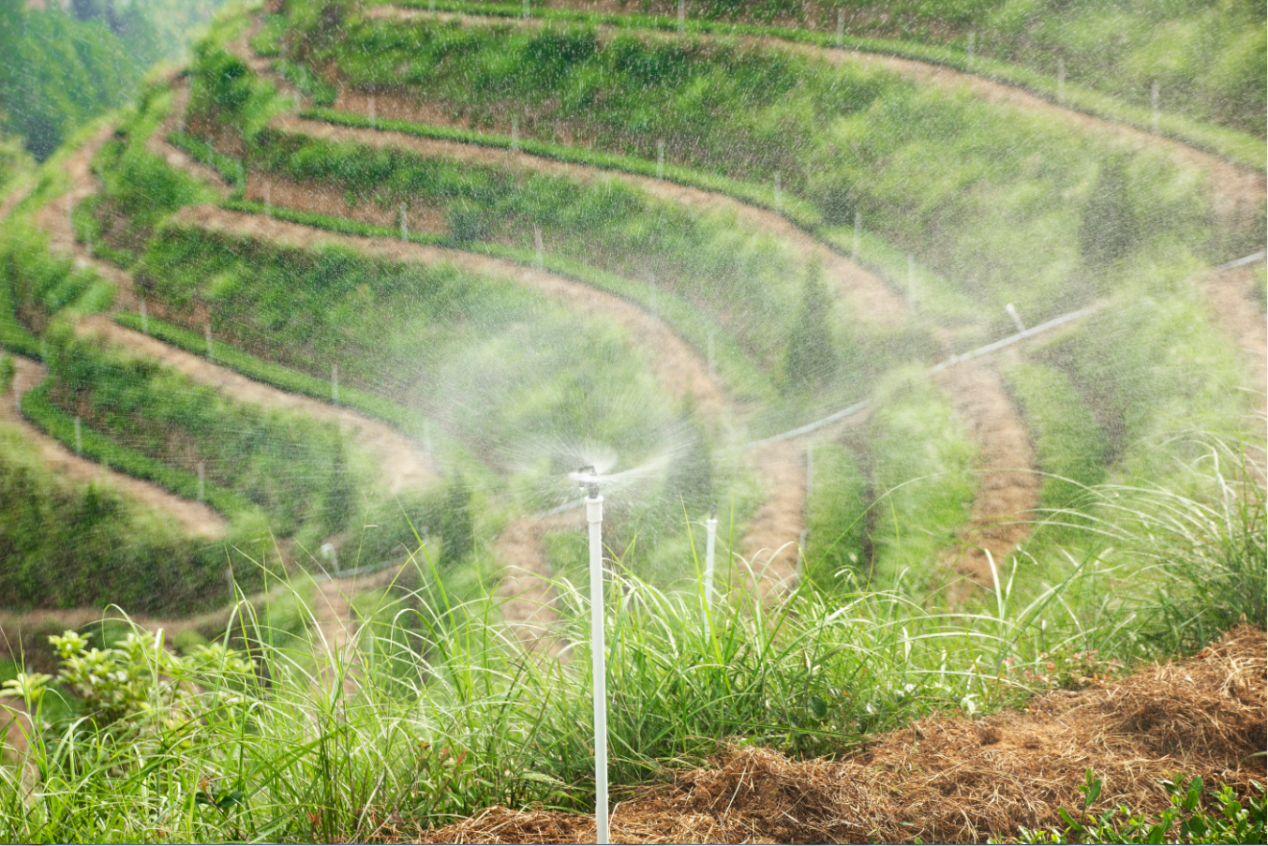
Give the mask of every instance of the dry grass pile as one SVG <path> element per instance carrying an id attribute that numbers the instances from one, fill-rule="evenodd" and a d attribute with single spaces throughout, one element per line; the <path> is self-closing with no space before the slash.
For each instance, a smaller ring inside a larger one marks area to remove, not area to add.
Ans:
<path id="1" fill-rule="evenodd" d="M 1242 625 L 1186 662 L 1150 668 L 1129 678 L 1076 691 L 1057 690 L 1032 701 L 1027 711 L 999 713 L 981 720 L 932 717 L 885 736 L 849 760 L 792 761 L 770 750 L 735 745 L 710 767 L 678 774 L 672 783 L 655 786 L 613 809 L 612 842 L 670 843 L 747 842 L 981 842 L 990 837 L 1016 837 L 1020 828 L 1061 827 L 1058 808 L 1079 809 L 1085 770 L 1091 768 L 1105 782 L 1094 812 L 1124 804 L 1136 812 L 1159 813 L 1169 802 L 1160 780 L 1181 772 L 1200 775 L 1208 786 L 1225 783 L 1240 789 L 1265 778 L 1265 721 L 1268 641 L 1262 631 Z M 466 820 L 421 834 L 425 843 L 593 843 L 595 831 L 592 816 L 494 808 Z"/>

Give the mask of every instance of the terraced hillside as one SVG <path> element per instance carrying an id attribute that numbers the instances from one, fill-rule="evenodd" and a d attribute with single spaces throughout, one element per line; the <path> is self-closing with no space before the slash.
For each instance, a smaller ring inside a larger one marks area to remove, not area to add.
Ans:
<path id="1" fill-rule="evenodd" d="M 272 0 L 221 16 L 186 68 L 155 78 L 132 106 L 82 131 L 0 202 L 0 651 L 50 670 L 49 635 L 99 621 L 111 603 L 163 632 L 154 642 L 189 657 L 211 640 L 244 648 L 276 687 L 358 707 L 413 699 L 452 706 L 463 726 L 418 730 L 414 795 L 428 754 L 424 734 L 476 750 L 486 720 L 519 720 L 521 706 L 467 698 L 481 685 L 572 685 L 588 646 L 577 587 L 589 579 L 584 510 L 572 472 L 592 465 L 603 482 L 605 542 L 615 598 L 614 768 L 629 783 L 645 780 L 659 762 L 698 760 L 695 741 L 746 731 L 792 755 L 835 751 L 935 707 L 973 714 L 1025 653 L 1094 663 L 1093 643 L 1149 655 L 1158 629 L 1123 635 L 1125 619 L 1155 619 L 1154 560 L 1113 558 L 1124 546 L 1123 502 L 1169 491 L 1194 496 L 1203 472 L 1219 481 L 1212 510 L 1261 509 L 1265 441 L 1265 224 L 1262 88 L 1243 65 L 1252 23 L 1262 42 L 1262 10 L 1197 3 L 1162 19 L 1190 68 L 1164 75 L 1155 38 L 1126 10 L 1131 56 L 1087 67 L 1100 42 L 1043 25 L 1041 3 L 904 6 L 886 19 L 875 7 L 833 4 Z M 577 739 L 578 715 L 543 705 L 505 735 L 526 750 L 494 772 L 443 763 L 468 793 L 446 787 L 422 816 L 537 800 L 565 807 L 589 797 L 588 741 Z M 691 686 L 663 679 L 625 625 L 668 638 L 669 663 L 691 656 L 738 674 L 721 684 L 726 717 L 673 704 L 664 724 L 637 696 L 669 699 Z M 738 681 L 789 626 L 792 665 Z M 838 656 L 939 668 L 891 683 Z M 822 646 L 828 625 L 872 627 L 878 646 Z M 718 516 L 717 590 L 702 581 L 705 519 Z M 1211 639 L 1203 614 L 1167 621 L 1186 648 Z M 1071 4 L 1073 28 L 1093 32 L 1109 15 Z M 481 673 L 450 663 L 479 640 Z M 987 687 L 980 643 L 1000 656 Z M 1068 614 L 1046 630 L 1054 595 Z"/>
<path id="2" fill-rule="evenodd" d="M 523 521 L 570 498 L 560 474 L 594 455 L 616 456 L 615 469 L 650 468 L 616 505 L 608 537 L 627 568 L 667 584 L 683 577 L 684 519 L 717 502 L 731 514 L 734 551 L 765 591 L 811 573 L 827 589 L 847 576 L 935 585 L 991 582 L 991 568 L 1027 538 L 1037 509 L 1070 505 L 1070 486 L 1112 479 L 1164 482 L 1171 457 L 1153 443 L 1179 426 L 1237 431 L 1258 406 L 1254 344 L 1256 272 L 1240 268 L 1242 295 L 1204 280 L 1203 269 L 1252 252 L 1262 233 L 1264 173 L 968 72 L 878 53 L 812 36 L 823 9 L 796 20 L 779 11 L 737 27 L 578 10 L 509 10 L 490 4 L 370 5 L 290 3 L 222 20 L 188 71 L 148 90 L 135 109 L 58 161 L 6 220 L 8 348 L 48 363 L 44 385 L 20 389 L 27 418 L 78 453 L 213 509 L 245 561 L 286 568 L 378 563 L 403 554 L 442 525 L 477 525 L 447 544 L 496 581 L 499 568 L 571 573 L 578 544 L 494 542 L 500 531 L 548 539 Z M 1083 316 L 962 364 L 960 358 L 1017 330 L 1085 309 Z M 845 448 L 813 472 L 815 444 Z M 800 432 L 800 425 L 858 405 L 861 411 Z M 45 606 L 52 598 L 19 590 L 12 602 Z"/>

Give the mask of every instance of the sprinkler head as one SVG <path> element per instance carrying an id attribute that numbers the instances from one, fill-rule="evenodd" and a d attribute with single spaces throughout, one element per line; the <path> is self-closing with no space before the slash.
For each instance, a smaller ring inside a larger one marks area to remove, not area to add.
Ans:
<path id="1" fill-rule="evenodd" d="M 599 497 L 599 489 L 596 471 L 594 465 L 586 465 L 579 468 L 572 476 L 576 480 L 580 483 L 580 489 L 587 492 L 588 496 L 593 499 Z"/>

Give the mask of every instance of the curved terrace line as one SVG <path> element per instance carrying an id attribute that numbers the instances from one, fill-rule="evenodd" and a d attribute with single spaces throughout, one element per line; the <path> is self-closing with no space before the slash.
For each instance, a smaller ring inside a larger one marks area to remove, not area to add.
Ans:
<path id="1" fill-rule="evenodd" d="M 853 63 L 888 69 L 916 82 L 948 88 L 964 87 L 983 100 L 1049 116 L 1059 123 L 1076 127 L 1138 146 L 1152 144 L 1207 170 L 1213 178 L 1212 196 L 1220 216 L 1236 216 L 1241 205 L 1259 203 L 1268 187 L 1268 174 L 1234 163 L 1227 159 L 1177 140 L 1118 121 L 1097 116 L 1054 103 L 1028 90 L 945 66 L 898 56 L 847 49 L 823 47 L 766 34 L 725 36 L 753 46 L 775 45 L 838 65 Z M 366 17 L 387 19 L 414 17 L 472 22 L 486 21 L 495 16 L 464 12 L 433 12 L 383 4 L 367 10 Z M 627 31 L 638 31 L 663 39 L 680 38 L 680 33 L 640 27 L 627 27 Z M 502 19 L 522 27 L 543 25 L 545 20 L 534 18 Z M 690 35 L 706 40 L 715 40 L 722 36 L 696 31 Z M 595 28 L 603 32 L 618 31 L 618 26 L 600 24 Z"/>

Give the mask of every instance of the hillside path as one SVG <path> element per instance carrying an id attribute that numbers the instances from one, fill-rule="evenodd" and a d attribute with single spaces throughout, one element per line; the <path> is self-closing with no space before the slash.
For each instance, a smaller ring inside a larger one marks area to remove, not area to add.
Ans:
<path id="1" fill-rule="evenodd" d="M 744 36 L 736 40 L 749 46 L 776 46 L 838 65 L 848 64 L 887 69 L 917 82 L 952 89 L 967 90 L 980 99 L 1047 117 L 1058 125 L 1077 128 L 1103 138 L 1138 147 L 1151 146 L 1205 170 L 1210 176 L 1209 188 L 1215 217 L 1221 226 L 1240 228 L 1251 225 L 1268 188 L 1268 174 L 1233 164 L 1213 154 L 1198 150 L 1183 143 L 1122 123 L 1084 113 L 1049 101 L 1024 89 L 947 67 L 900 57 L 797 43 L 771 36 Z M 404 19 L 419 17 L 487 23 L 489 19 L 482 16 L 420 10 L 383 5 L 370 8 L 365 14 L 370 18 Z M 669 41 L 681 38 L 677 33 L 645 30 L 640 35 Z M 502 23 L 514 22 L 520 27 L 541 26 L 536 19 L 503 19 Z M 705 41 L 717 40 L 718 36 L 694 33 L 693 38 Z M 610 34 L 618 30 L 609 26 L 598 26 L 600 32 Z"/>
<path id="2" fill-rule="evenodd" d="M 1265 476 L 1265 440 L 1268 436 L 1268 350 L 1268 319 L 1254 292 L 1263 263 L 1256 263 L 1223 270 L 1211 269 L 1202 278 L 1202 289 L 1217 325 L 1226 336 L 1232 340 L 1242 353 L 1250 379 L 1249 389 L 1255 394 L 1255 407 L 1259 417 L 1255 432 L 1259 440 L 1253 447 L 1260 480 Z"/>
<path id="3" fill-rule="evenodd" d="M 561 177 L 588 184 L 611 178 L 636 188 L 650 196 L 706 212 L 729 212 L 750 229 L 777 236 L 798 256 L 818 258 L 825 277 L 849 306 L 851 319 L 888 326 L 898 326 L 907 316 L 907 302 L 880 278 L 830 249 L 825 243 L 802 230 L 779 213 L 736 200 L 730 196 L 668 181 L 621 171 L 561 161 L 528 153 L 462 142 L 423 138 L 405 133 L 341 126 L 287 115 L 275 118 L 271 124 L 283 131 L 329 141 L 354 143 L 375 148 L 396 148 L 424 155 Z M 379 95 L 375 113 L 384 118 L 434 118 L 436 110 L 423 102 Z M 368 95 L 344 89 L 336 106 L 343 110 L 364 115 L 369 113 Z M 358 205 L 356 212 L 376 214 L 375 224 L 396 226 L 394 212 L 384 211 L 371 202 Z M 433 209 L 431 217 L 422 216 L 418 222 L 430 231 L 449 235 L 442 213 Z M 427 211 L 410 209 L 411 213 L 425 215 Z M 259 194 L 249 185 L 247 195 Z"/>
<path id="4" fill-rule="evenodd" d="M 44 365 L 14 354 L 15 373 L 12 394 L 0 402 L 0 419 L 12 421 L 23 429 L 25 437 L 37 448 L 42 459 L 53 471 L 78 482 L 103 484 L 132 499 L 170 515 L 188 534 L 215 539 L 223 538 L 227 534 L 228 522 L 216 511 L 204 504 L 182 498 L 155 484 L 108 469 L 97 463 L 78 456 L 57 440 L 49 436 L 18 414 L 16 405 L 25 393 L 41 384 L 48 374 Z"/>
<path id="5" fill-rule="evenodd" d="M 751 520 L 748 530 L 740 540 L 740 554 L 753 575 L 744 575 L 745 588 L 751 589 L 755 586 L 762 599 L 773 598 L 797 586 L 800 534 L 805 525 L 806 495 L 806 467 L 804 443 L 784 441 L 765 445 L 752 454 L 753 467 L 765 484 L 766 496 Z"/>
<path id="6" fill-rule="evenodd" d="M 507 569 L 496 591 L 502 616 L 523 647 L 552 658 L 560 657 L 564 645 L 555 631 L 558 615 L 555 606 L 556 595 L 550 581 L 551 576 L 544 536 L 551 531 L 586 531 L 585 511 L 579 510 L 545 518 L 525 518 L 511 522 L 497 538 L 494 545 L 495 553 Z"/>
<path id="7" fill-rule="evenodd" d="M 239 401 L 269 408 L 298 412 L 312 418 L 332 422 L 354 437 L 356 445 L 375 457 L 380 467 L 380 477 L 389 495 L 423 487 L 434 478 L 427 455 L 408 438 L 383 422 L 346 408 L 322 402 L 303 395 L 290 393 L 250 379 L 232 370 L 138 332 L 116 324 L 104 315 L 91 315 L 76 325 L 76 333 L 100 338 L 151 358 L 182 373 L 197 383 L 211 386 L 226 396 Z"/>
<path id="8" fill-rule="evenodd" d="M 580 313 L 610 318 L 626 329 L 636 347 L 647 352 L 656 381 L 674 398 L 691 397 L 699 413 L 716 417 L 729 409 L 730 401 L 708 372 L 707 366 L 695 350 L 664 323 L 627 300 L 544 271 L 504 260 L 462 251 L 423 245 L 387 238 L 344 235 L 263 216 L 240 213 L 213 206 L 203 205 L 183 208 L 174 218 L 177 222 L 302 248 L 332 243 L 345 244 L 370 255 L 396 261 L 432 264 L 446 263 L 471 273 L 508 279 L 560 301 Z M 306 205 L 328 210 L 332 206 L 321 190 L 311 190 Z"/>
<path id="9" fill-rule="evenodd" d="M 1035 470 L 1036 458 L 1025 419 L 1013 401 L 997 370 L 979 359 L 942 370 L 936 378 L 950 398 L 958 416 L 968 426 L 970 438 L 978 448 L 979 489 L 972 505 L 969 526 L 961 532 L 956 548 L 943 552 L 939 564 L 963 578 L 952 583 L 947 596 L 952 602 L 964 600 L 975 585 L 990 589 L 994 584 L 988 554 L 1001 569 L 1010 553 L 1032 533 L 1029 521 L 1038 505 L 1042 478 Z"/>

